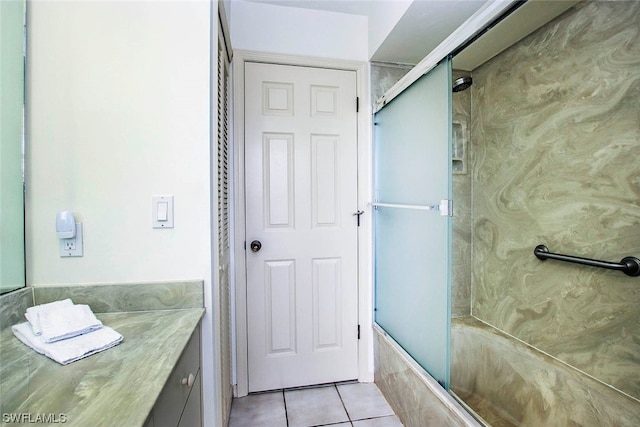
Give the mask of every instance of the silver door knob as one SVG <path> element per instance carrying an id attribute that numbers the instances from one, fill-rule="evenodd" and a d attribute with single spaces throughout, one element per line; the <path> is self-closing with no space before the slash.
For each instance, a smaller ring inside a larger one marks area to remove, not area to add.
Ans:
<path id="1" fill-rule="evenodd" d="M 255 240 L 250 243 L 250 247 L 253 252 L 259 252 L 262 246 L 261 242 L 257 240 Z"/>

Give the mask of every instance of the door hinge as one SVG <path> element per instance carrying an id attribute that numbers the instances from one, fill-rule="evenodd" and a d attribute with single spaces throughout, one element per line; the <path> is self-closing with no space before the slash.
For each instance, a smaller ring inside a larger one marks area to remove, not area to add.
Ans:
<path id="1" fill-rule="evenodd" d="M 355 213 L 352 215 L 357 216 L 357 227 L 360 227 L 361 219 L 361 217 L 364 213 L 364 211 L 360 210 Z"/>
<path id="2" fill-rule="evenodd" d="M 245 252 L 246 250 L 246 241 L 244 241 L 243 245 L 244 247 Z"/>
<path id="3" fill-rule="evenodd" d="M 359 97 L 356 97 L 356 112 L 359 112 Z"/>
<path id="4" fill-rule="evenodd" d="M 357 325 L 357 339 L 360 340 L 360 325 Z"/>

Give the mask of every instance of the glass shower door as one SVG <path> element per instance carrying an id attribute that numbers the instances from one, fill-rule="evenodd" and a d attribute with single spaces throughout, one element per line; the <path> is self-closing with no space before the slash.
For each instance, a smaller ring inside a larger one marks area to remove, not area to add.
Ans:
<path id="1" fill-rule="evenodd" d="M 375 115 L 374 145 L 375 177 L 374 225 L 375 253 L 375 321 L 431 375 L 448 390 L 449 382 L 451 264 L 450 260 L 451 194 L 451 79 L 450 60 L 445 61 L 419 79 Z"/>

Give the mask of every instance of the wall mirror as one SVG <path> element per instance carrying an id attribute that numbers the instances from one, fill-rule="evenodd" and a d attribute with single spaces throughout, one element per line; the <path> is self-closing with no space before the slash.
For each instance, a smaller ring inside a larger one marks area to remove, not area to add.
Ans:
<path id="1" fill-rule="evenodd" d="M 25 286 L 24 201 L 24 78 L 26 44 L 25 29 L 25 16 L 26 4 L 24 0 L 1 0 L 0 5 L 0 86 L 0 293 L 5 293 Z"/>

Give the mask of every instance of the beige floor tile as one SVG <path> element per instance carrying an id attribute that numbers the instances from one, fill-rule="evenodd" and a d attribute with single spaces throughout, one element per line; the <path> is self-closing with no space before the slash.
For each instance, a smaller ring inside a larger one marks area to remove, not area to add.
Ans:
<path id="1" fill-rule="evenodd" d="M 272 393 L 267 393 L 251 395 L 233 400 L 229 423 L 229 427 L 287 427 L 287 422 L 284 404 L 283 392 L 274 392 Z"/>
<path id="2" fill-rule="evenodd" d="M 334 424 L 350 421 L 341 400 L 334 385 L 325 387 L 289 391 L 285 391 L 285 396 L 287 415 L 289 422 L 289 427 L 305 427 L 329 424 Z"/>
<path id="3" fill-rule="evenodd" d="M 337 388 L 351 420 L 356 420 L 394 415 L 393 411 L 374 383 L 356 383 L 350 384 L 338 385 Z"/>

